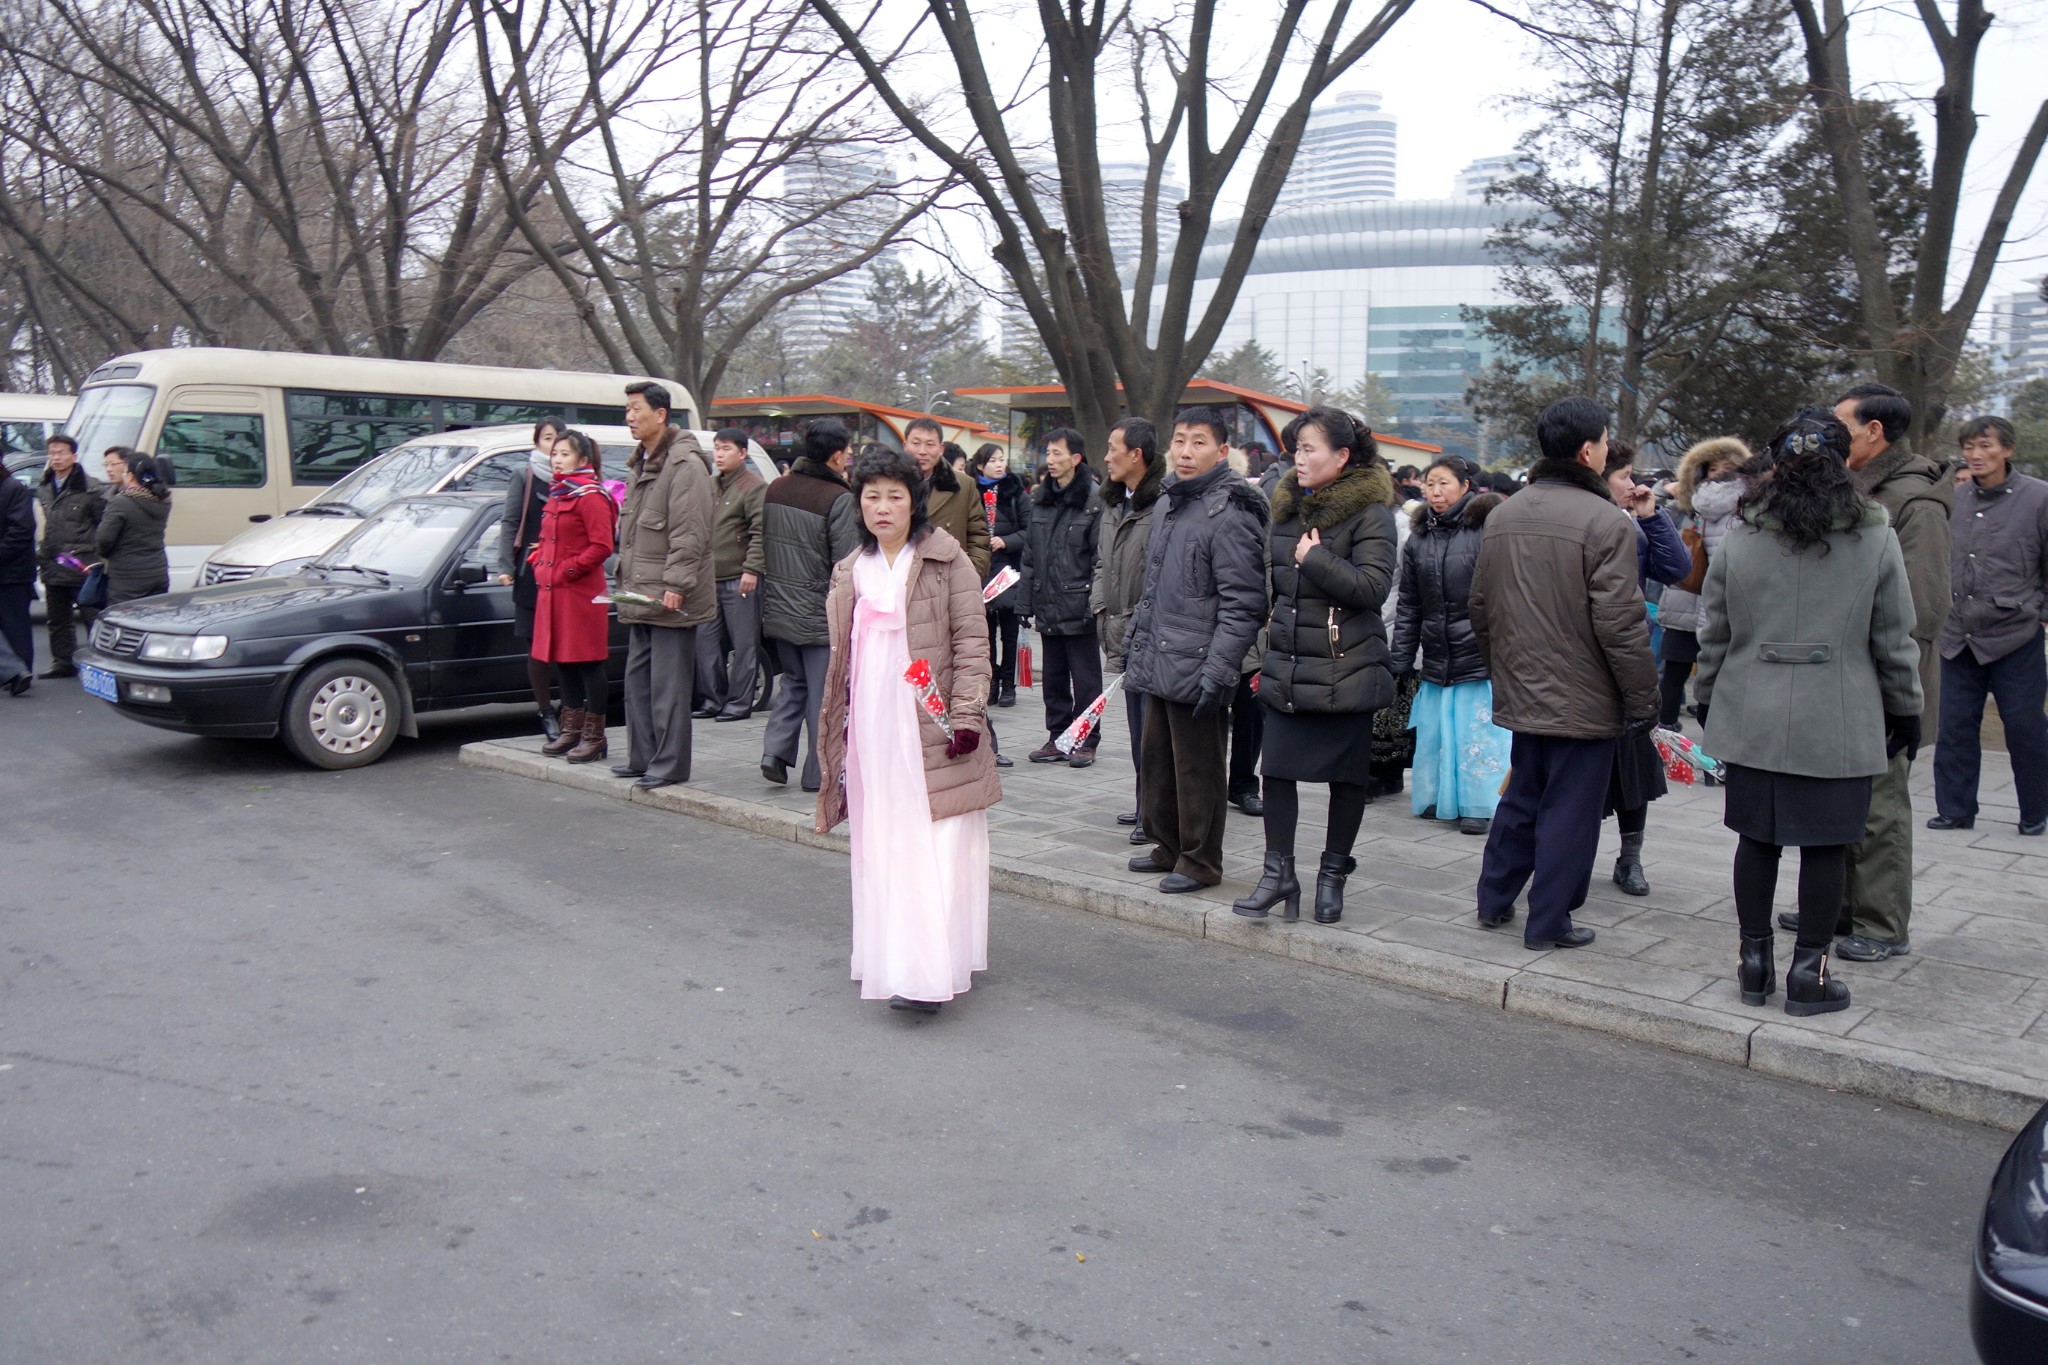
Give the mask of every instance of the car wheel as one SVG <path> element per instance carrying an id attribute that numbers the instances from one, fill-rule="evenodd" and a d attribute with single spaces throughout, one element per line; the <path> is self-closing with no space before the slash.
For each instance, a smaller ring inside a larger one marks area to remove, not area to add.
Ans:
<path id="1" fill-rule="evenodd" d="M 771 705 L 776 676 L 763 662 L 758 668 L 757 683 L 752 709 L 757 713 L 767 711 Z"/>
<path id="2" fill-rule="evenodd" d="M 335 771 L 363 767 L 380 759 L 395 741 L 401 718 L 401 699 L 387 672 L 375 665 L 352 657 L 319 663 L 300 678 L 289 695 L 282 727 L 286 743 L 295 756 L 314 766 Z"/>

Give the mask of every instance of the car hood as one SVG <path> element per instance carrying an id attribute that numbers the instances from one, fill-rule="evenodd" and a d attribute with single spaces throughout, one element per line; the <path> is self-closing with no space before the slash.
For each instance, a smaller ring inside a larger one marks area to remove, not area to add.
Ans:
<path id="1" fill-rule="evenodd" d="M 219 565 L 262 569 L 292 560 L 317 556 L 363 525 L 363 519 L 355 516 L 317 515 L 280 516 L 253 527 L 228 541 L 208 556 L 208 562 Z"/>
<path id="2" fill-rule="evenodd" d="M 177 634 L 224 634 L 258 639 L 283 634 L 361 629 L 365 624 L 361 608 L 366 602 L 404 592 L 408 585 L 384 586 L 348 575 L 328 580 L 306 576 L 265 579 L 171 593 L 130 602 L 101 612 L 101 619 L 140 630 Z"/>

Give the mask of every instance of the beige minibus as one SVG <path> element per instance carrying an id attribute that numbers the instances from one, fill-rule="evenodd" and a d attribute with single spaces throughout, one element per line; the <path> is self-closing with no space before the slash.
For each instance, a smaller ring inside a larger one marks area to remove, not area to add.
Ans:
<path id="1" fill-rule="evenodd" d="M 624 387 L 638 377 L 217 348 L 171 348 L 119 356 L 98 367 L 82 386 L 67 423 L 90 473 L 99 476 L 99 456 L 110 445 L 124 445 L 169 458 L 176 472 L 168 536 L 172 588 L 188 587 L 209 552 L 251 526 L 282 514 L 386 450 L 415 437 L 444 431 L 557 417 L 576 424 L 617 425 L 624 423 Z M 681 385 L 662 380 L 672 396 L 672 420 L 685 428 L 696 424 L 696 401 Z"/>

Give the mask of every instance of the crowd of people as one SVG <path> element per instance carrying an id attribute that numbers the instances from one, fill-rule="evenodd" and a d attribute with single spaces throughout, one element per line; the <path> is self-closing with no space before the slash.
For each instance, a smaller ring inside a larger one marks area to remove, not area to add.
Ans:
<path id="1" fill-rule="evenodd" d="M 500 542 L 547 752 L 573 764 L 608 760 L 610 610 L 627 626 L 625 755 L 609 771 L 647 790 L 690 780 L 693 721 L 746 721 L 774 676 L 759 771 L 816 795 L 816 828 L 851 825 L 855 973 L 863 996 L 930 1013 L 987 965 L 988 809 L 1002 798 L 994 712 L 1016 706 L 1027 619 L 1038 641 L 1045 739 L 1027 759 L 1084 770 L 1095 762 L 1101 725 L 1070 735 L 1115 680 L 1134 764 L 1129 867 L 1177 895 L 1220 884 L 1229 808 L 1262 819 L 1265 856 L 1240 917 L 1299 919 L 1301 784 L 1329 789 L 1310 914 L 1339 923 L 1366 805 L 1405 789 L 1412 815 L 1485 840 L 1474 900 L 1480 929 L 1509 925 L 1526 890 L 1529 949 L 1578 949 L 1596 934 L 1578 923 L 1607 817 L 1621 833 L 1613 880 L 1626 895 L 1650 894 L 1642 853 L 1667 766 L 1654 732 L 1696 721 L 1738 843 L 1732 870 L 1742 999 L 1760 1005 L 1777 992 L 1773 928 L 1796 935 L 1783 992 L 1793 1015 L 1847 1007 L 1831 958 L 1870 962 L 1911 952 L 1913 819 L 1907 784 L 1926 729 L 1937 729 L 1935 831 L 1970 830 L 1977 817 L 1985 700 L 1998 701 L 2025 836 L 2048 830 L 2048 485 L 2013 468 L 2014 428 L 1992 416 L 1962 426 L 1958 467 L 1910 449 L 1911 405 L 1874 383 L 1791 416 L 1759 451 L 1729 437 L 1695 444 L 1660 488 L 1644 478 L 1593 399 L 1563 399 L 1537 420 L 1538 461 L 1517 481 L 1451 457 L 1391 469 L 1368 425 L 1333 407 L 1311 407 L 1284 430 L 1281 453 L 1249 462 L 1214 409 L 1179 411 L 1165 433 L 1142 415 L 1115 424 L 1097 469 L 1078 430 L 1048 432 L 1040 470 L 1012 471 L 1003 445 L 966 454 L 929 418 L 909 422 L 900 450 L 856 443 L 837 420 L 812 422 L 791 468 L 769 483 L 749 468 L 744 431 L 716 431 L 709 451 L 672 420 L 669 392 L 653 381 L 626 390 L 634 450 L 619 481 L 607 483 L 596 443 L 558 421 L 538 424 L 530 468 L 507 489 Z M 39 487 L 40 543 L 25 487 L 0 486 L 0 633 L 13 656 L 32 661 L 24 585 L 39 573 L 48 597 L 53 677 L 71 673 L 75 625 L 102 604 L 165 590 L 169 470 L 137 451 L 108 451 L 105 485 L 85 477 L 70 437 L 56 436 Z M 1772 917 L 1784 848 L 1801 850 L 1796 911 Z M 0 662 L 0 681 L 25 689 L 27 664 Z"/>

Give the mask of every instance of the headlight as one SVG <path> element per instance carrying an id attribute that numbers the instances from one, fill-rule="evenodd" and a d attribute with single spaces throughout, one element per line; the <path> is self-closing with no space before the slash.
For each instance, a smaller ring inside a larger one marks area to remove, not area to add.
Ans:
<path id="1" fill-rule="evenodd" d="M 140 651 L 140 657 L 146 660 L 169 661 L 204 661 L 219 658 L 229 645 L 229 637 L 215 634 L 187 636 L 177 635 L 149 634 Z"/>

